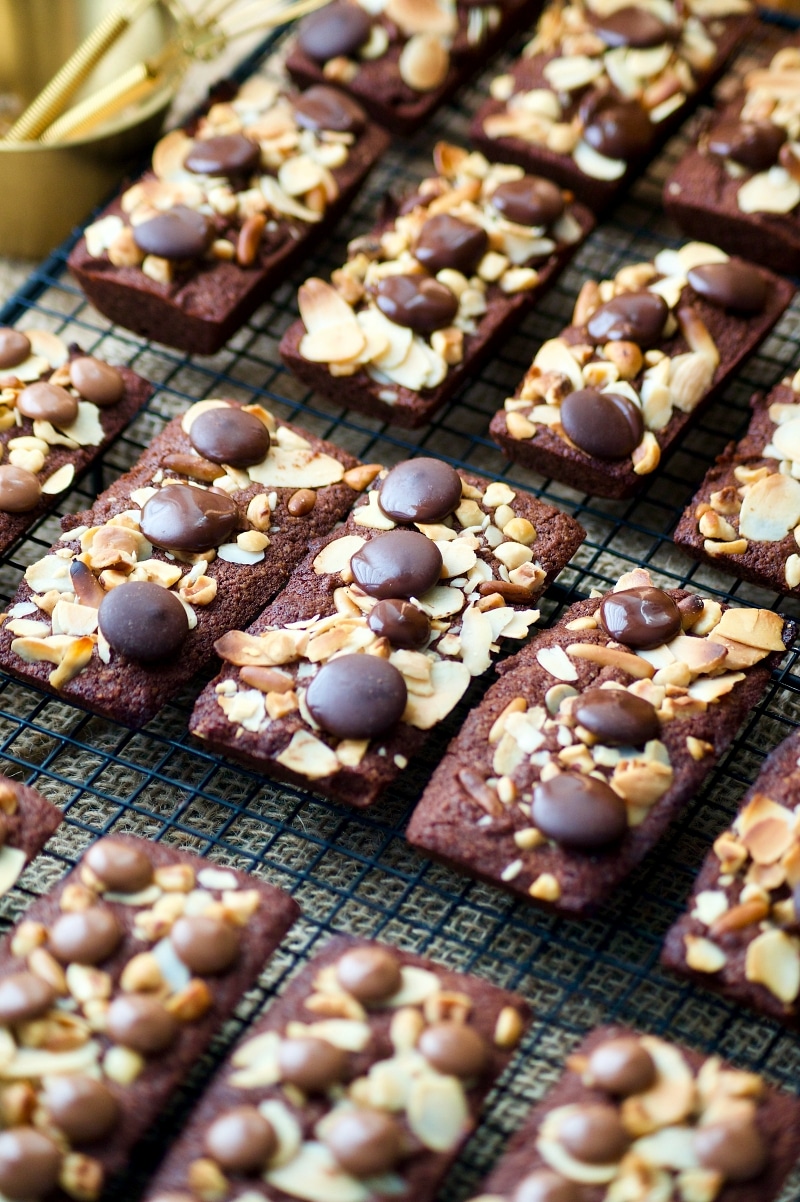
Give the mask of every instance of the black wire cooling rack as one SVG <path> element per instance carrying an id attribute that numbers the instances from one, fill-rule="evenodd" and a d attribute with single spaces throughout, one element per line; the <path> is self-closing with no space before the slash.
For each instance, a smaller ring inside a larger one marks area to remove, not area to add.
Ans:
<path id="1" fill-rule="evenodd" d="M 792 653 L 728 753 L 656 851 L 597 917 L 578 921 L 550 917 L 421 858 L 403 842 L 405 824 L 441 749 L 465 716 L 464 705 L 382 803 L 358 813 L 286 786 L 278 786 L 207 752 L 187 734 L 187 714 L 207 675 L 136 734 L 0 676 L 0 769 L 37 786 L 65 809 L 64 825 L 12 893 L 0 902 L 0 926 L 10 924 L 95 838 L 114 829 L 165 840 L 267 878 L 293 893 L 305 914 L 163 1123 L 136 1165 L 141 1186 L 211 1071 L 244 1023 L 333 929 L 380 937 L 520 990 L 533 1006 L 531 1033 L 490 1101 L 481 1125 L 444 1189 L 447 1200 L 469 1196 L 529 1107 L 556 1080 L 564 1054 L 588 1028 L 617 1020 L 729 1057 L 796 1091 L 800 1073 L 800 1046 L 779 1027 L 670 977 L 657 964 L 666 927 L 680 913 L 703 854 L 731 816 L 766 754 L 800 722 L 800 680 Z M 588 539 L 543 601 L 543 624 L 578 596 L 609 585 L 632 565 L 647 565 L 656 582 L 797 612 L 797 602 L 736 582 L 727 575 L 693 564 L 672 545 L 670 532 L 713 456 L 746 428 L 749 397 L 800 366 L 800 299 L 793 305 L 720 402 L 703 416 L 633 502 L 601 501 L 509 466 L 487 436 L 489 418 L 521 378 L 537 345 L 567 324 L 580 283 L 680 242 L 659 208 L 663 179 L 686 143 L 676 137 L 613 215 L 590 238 L 560 280 L 493 361 L 422 432 L 397 431 L 309 395 L 280 365 L 277 342 L 295 315 L 296 286 L 309 271 L 325 276 L 344 258 L 347 239 L 370 228 L 384 193 L 404 190 L 428 171 L 432 146 L 441 138 L 465 142 L 468 119 L 487 89 L 488 75 L 435 118 L 424 134 L 405 144 L 396 142 L 341 225 L 316 258 L 282 286 L 218 356 L 192 359 L 109 326 L 86 302 L 65 271 L 70 239 L 35 272 L 0 314 L 0 324 L 46 327 L 113 362 L 128 364 L 158 385 L 155 396 L 91 475 L 67 494 L 58 513 L 41 521 L 0 563 L 0 595 L 11 595 L 24 568 L 57 538 L 61 513 L 82 509 L 130 463 L 166 421 L 198 398 L 222 395 L 263 402 L 368 461 L 395 462 L 423 448 L 460 466 L 522 485 L 580 518 Z M 737 58 L 736 72 L 781 43 L 786 27 L 765 24 Z M 782 1195 L 784 1202 L 800 1197 L 800 1175 Z M 128 1176 L 116 1195 L 131 1199 L 137 1188 Z M 239 74 L 250 72 L 275 45 L 270 42 Z"/>

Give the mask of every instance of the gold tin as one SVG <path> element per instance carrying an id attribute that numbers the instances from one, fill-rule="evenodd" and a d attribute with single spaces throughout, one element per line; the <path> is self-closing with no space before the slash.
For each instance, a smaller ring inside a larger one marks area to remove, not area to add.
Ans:
<path id="1" fill-rule="evenodd" d="M 128 162 L 157 137 L 173 95 L 173 84 L 165 84 L 140 104 L 122 114 L 100 132 L 69 144 L 46 146 L 36 142 L 15 144 L 0 142 L 0 254 L 17 257 L 41 258 L 60 242 L 119 181 Z M 0 0 L 0 93 L 17 95 L 26 106 L 98 23 L 113 7 L 117 0 Z M 120 76 L 130 66 L 157 53 L 176 31 L 176 23 L 166 4 L 158 3 L 142 14 L 105 55 L 70 104 Z"/>

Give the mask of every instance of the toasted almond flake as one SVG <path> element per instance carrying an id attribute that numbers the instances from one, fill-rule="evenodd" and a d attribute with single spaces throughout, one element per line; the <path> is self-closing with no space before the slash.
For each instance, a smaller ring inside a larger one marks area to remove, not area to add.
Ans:
<path id="1" fill-rule="evenodd" d="M 536 655 L 537 661 L 543 669 L 560 681 L 572 681 L 578 679 L 578 671 L 564 650 L 559 646 L 541 648 Z"/>
<path id="2" fill-rule="evenodd" d="M 357 535 L 346 535 L 331 541 L 320 551 L 311 564 L 316 575 L 340 573 L 349 567 L 353 555 L 364 546 L 366 540 Z"/>
<path id="3" fill-rule="evenodd" d="M 42 484 L 42 492 L 47 495 L 57 495 L 65 490 L 71 485 L 74 478 L 75 472 L 74 464 L 70 463 L 65 463 Z"/>
<path id="4" fill-rule="evenodd" d="M 276 757 L 276 761 L 290 770 L 311 780 L 321 779 L 334 774 L 340 770 L 341 765 L 335 753 L 325 744 L 307 730 L 295 731 L 287 747 Z"/>
<path id="5" fill-rule="evenodd" d="M 710 926 L 728 910 L 728 903 L 726 893 L 721 890 L 704 890 L 697 894 L 692 915 L 706 926 Z"/>
<path id="6" fill-rule="evenodd" d="M 470 1117 L 463 1086 L 456 1077 L 425 1074 L 412 1083 L 407 1106 L 407 1118 L 412 1131 L 425 1147 L 437 1152 L 446 1152 L 455 1148 L 463 1138 L 470 1125 Z"/>
<path id="7" fill-rule="evenodd" d="M 469 671 L 464 664 L 450 660 L 433 662 L 430 676 L 432 691 L 431 696 L 422 696 L 409 691 L 407 706 L 401 720 L 421 730 L 431 729 L 451 711 L 467 690 L 471 679 Z"/>
<path id="8" fill-rule="evenodd" d="M 294 490 L 302 488 L 317 489 L 340 482 L 344 476 L 344 467 L 336 458 L 306 446 L 272 445 L 264 461 L 247 469 L 251 481 L 272 489 L 289 488 Z"/>
<path id="9" fill-rule="evenodd" d="M 587 644 L 572 644 L 567 649 L 567 653 L 574 658 L 583 659 L 606 666 L 613 666 L 627 673 L 636 679 L 649 678 L 654 675 L 654 670 L 652 665 L 642 657 L 607 645 L 585 643 Z"/>
<path id="10" fill-rule="evenodd" d="M 789 936 L 783 931 L 772 929 L 757 936 L 747 947 L 745 967 L 745 975 L 748 981 L 763 985 L 776 997 L 786 1005 L 793 1003 L 800 992 L 800 953 L 797 939 Z"/>
<path id="11" fill-rule="evenodd" d="M 0 848 L 0 896 L 4 896 L 17 882 L 27 862 L 26 853 L 21 849 L 12 847 L 7 844 Z"/>
<path id="12" fill-rule="evenodd" d="M 737 642 L 766 651 L 782 651 L 786 648 L 783 639 L 785 623 L 781 615 L 769 610 L 759 609 L 729 608 L 722 615 L 715 632 Z"/>
<path id="13" fill-rule="evenodd" d="M 736 672 L 720 676 L 696 680 L 688 687 L 688 694 L 693 700 L 712 703 L 733 690 L 740 681 L 745 679 L 744 673 Z"/>
<path id="14" fill-rule="evenodd" d="M 720 972 L 727 962 L 727 957 L 723 950 L 710 940 L 703 937 L 688 934 L 684 938 L 686 962 L 688 967 L 695 971 L 710 974 Z"/>

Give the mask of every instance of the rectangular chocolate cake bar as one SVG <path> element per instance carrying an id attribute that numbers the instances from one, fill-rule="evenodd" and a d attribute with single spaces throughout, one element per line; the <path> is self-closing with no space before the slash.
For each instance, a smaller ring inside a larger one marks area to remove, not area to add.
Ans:
<path id="1" fill-rule="evenodd" d="M 798 1155 L 800 1144 L 800 1104 L 796 1098 L 773 1088 L 758 1074 L 737 1069 L 716 1056 L 704 1056 L 667 1040 L 620 1027 L 595 1029 L 567 1061 L 565 1075 L 534 1109 L 482 1186 L 481 1201 L 507 1202 L 637 1202 L 774 1202 Z"/>
<path id="2" fill-rule="evenodd" d="M 116 368 L 92 356 L 84 355 L 78 345 L 68 347 L 60 337 L 46 330 L 0 327 L 0 536 L 0 554 L 56 503 L 59 496 L 102 454 L 148 400 L 153 390 L 150 384 L 128 368 Z"/>
<path id="3" fill-rule="evenodd" d="M 284 583 L 312 540 L 332 530 L 379 468 L 366 469 L 340 449 L 275 419 L 264 407 L 222 400 L 199 401 L 156 436 L 135 466 L 100 496 L 91 510 L 64 518 L 62 539 L 43 557 L 30 565 L 0 629 L 0 664 L 15 675 L 100 714 L 135 728 L 144 724 L 212 658 L 216 638 L 251 621 Z"/>
<path id="4" fill-rule="evenodd" d="M 653 261 L 626 265 L 610 280 L 586 282 L 579 293 L 570 326 L 541 346 L 517 391 L 491 421 L 490 434 L 511 459 L 586 493 L 620 499 L 634 494 L 674 446 L 690 422 L 715 399 L 768 333 L 792 298 L 794 286 L 764 269 L 729 257 L 716 246 L 695 242 L 658 252 Z"/>
<path id="5" fill-rule="evenodd" d="M 794 624 L 769 610 L 729 608 L 685 591 L 654 588 L 646 571 L 637 569 L 621 578 L 612 593 L 572 605 L 560 621 L 497 669 L 501 677 L 469 716 L 431 779 L 411 819 L 406 838 L 413 845 L 458 869 L 552 909 L 577 915 L 605 901 L 659 839 L 731 743 L 740 724 L 764 690 L 794 635 Z"/>
<path id="6" fill-rule="evenodd" d="M 800 530 L 800 484 L 795 474 L 795 465 L 800 462 L 800 440 L 796 445 L 793 438 L 800 437 L 800 373 L 782 380 L 766 397 L 757 394 L 752 400 L 753 414 L 747 433 L 738 444 L 730 444 L 706 476 L 675 530 L 673 541 L 695 558 L 780 593 L 800 593 L 800 548 L 795 533 Z"/>
<path id="7" fill-rule="evenodd" d="M 685 4 L 654 0 L 634 5 L 610 5 L 599 0 L 554 0 L 544 11 L 536 33 L 510 71 L 497 76 L 490 85 L 490 97 L 479 110 L 471 126 L 471 139 L 489 158 L 518 163 L 527 170 L 544 174 L 572 192 L 597 214 L 607 207 L 640 172 L 653 154 L 684 120 L 689 109 L 722 73 L 728 58 L 753 25 L 754 7 L 748 0 L 690 0 Z"/>
<path id="8" fill-rule="evenodd" d="M 61 811 L 32 787 L 0 774 L 0 896 L 4 895 L 13 887 L 25 867 L 41 850 L 62 821 Z"/>
<path id="9" fill-rule="evenodd" d="M 3 1130 L 0 1140 L 0 1192 L 6 1198 L 95 1202 L 110 1177 L 126 1168 L 133 1147 L 160 1114 L 167 1100 L 235 1008 L 299 913 L 293 899 L 265 882 L 162 844 L 123 835 L 98 841 L 52 894 L 38 900 L 0 946 L 0 1039 L 3 1047 L 2 1086 Z"/>
<path id="10" fill-rule="evenodd" d="M 144 337 L 200 355 L 217 352 L 287 274 L 336 223 L 389 143 L 388 134 L 367 120 L 359 105 L 331 87 L 317 87 L 300 96 L 272 77 L 254 76 L 237 91 L 221 87 L 205 115 L 186 129 L 171 131 L 155 146 L 151 169 L 121 194 L 85 232 L 70 256 L 69 269 L 91 302 L 103 315 Z"/>
<path id="11" fill-rule="evenodd" d="M 584 531 L 571 517 L 505 484 L 460 474 L 440 460 L 421 458 L 402 463 L 381 477 L 340 529 L 310 552 L 285 589 L 246 632 L 232 631 L 215 644 L 225 664 L 222 674 L 199 695 L 189 729 L 213 749 L 264 772 L 319 791 L 354 806 L 369 806 L 413 759 L 433 729 L 454 709 L 474 679 L 486 673 L 506 640 L 524 640 L 539 615 L 534 603 L 579 547 Z"/>
<path id="12" fill-rule="evenodd" d="M 716 839 L 698 877 L 685 915 L 670 929 L 661 958 L 668 967 L 719 993 L 795 1028 L 800 1017 L 800 943 L 797 936 L 800 920 L 800 838 L 797 810 L 800 785 L 800 736 L 796 731 L 771 753 L 745 798 L 733 824 Z"/>
<path id="13" fill-rule="evenodd" d="M 148 1202 L 253 1199 L 282 1200 L 288 1196 L 310 1202 L 328 1202 L 332 1198 L 363 1202 L 397 1196 L 430 1202 L 476 1122 L 485 1096 L 507 1064 L 527 1025 L 528 1008 L 519 997 L 478 978 L 454 972 L 421 957 L 381 944 L 337 937 L 301 973 L 235 1050 L 213 1083 L 146 1194 Z"/>
<path id="14" fill-rule="evenodd" d="M 797 157 L 797 140 L 800 135 L 800 46 L 796 37 L 776 52 L 770 62 L 747 73 L 743 91 L 704 121 L 696 142 L 686 152 L 668 178 L 664 188 L 664 208 L 686 234 L 701 237 L 711 228 L 717 243 L 731 254 L 739 254 L 784 275 L 800 274 L 800 161 Z"/>
<path id="15" fill-rule="evenodd" d="M 478 367 L 553 281 L 594 224 L 590 214 L 546 180 L 527 177 L 516 166 L 489 165 L 482 155 L 440 142 L 434 153 L 435 176 L 430 177 L 371 233 L 350 243 L 348 262 L 333 274 L 331 285 L 312 277 L 299 289 L 300 319 L 287 330 L 279 348 L 285 363 L 298 378 L 331 401 L 405 427 L 423 425 L 463 382 L 474 377 Z"/>

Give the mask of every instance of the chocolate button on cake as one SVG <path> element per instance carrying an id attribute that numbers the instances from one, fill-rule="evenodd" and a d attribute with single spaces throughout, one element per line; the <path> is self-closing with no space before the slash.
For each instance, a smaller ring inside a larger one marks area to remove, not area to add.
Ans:
<path id="1" fill-rule="evenodd" d="M 589 337 L 595 342 L 619 341 L 634 342 L 643 350 L 652 347 L 661 339 L 669 310 L 664 298 L 654 292 L 642 291 L 622 294 L 599 306 L 590 317 L 586 327 Z"/>
<path id="2" fill-rule="evenodd" d="M 738 121 L 731 120 L 718 123 L 707 136 L 706 145 L 709 153 L 723 159 L 730 159 L 754 172 L 766 171 L 778 161 L 779 152 L 787 137 L 787 132 L 785 128 L 768 120 L 752 121 L 748 120 Z"/>
<path id="3" fill-rule="evenodd" d="M 84 857 L 84 862 L 103 885 L 108 889 L 119 893 L 134 894 L 146 889 L 153 879 L 153 868 L 149 857 L 138 847 L 126 841 L 110 836 L 98 841 L 89 848 Z"/>
<path id="4" fill-rule="evenodd" d="M 508 220 L 520 225 L 532 227 L 547 226 L 560 217 L 564 212 L 566 204 L 562 191 L 547 179 L 532 175 L 525 175 L 518 179 L 508 180 L 500 183 L 491 195 L 491 206 Z"/>
<path id="5" fill-rule="evenodd" d="M 401 719 L 407 703 L 407 685 L 400 671 L 386 659 L 370 655 L 350 654 L 331 659 L 321 667 L 308 686 L 306 700 L 307 709 L 323 730 L 342 739 L 369 739 L 386 733 Z"/>
<path id="6" fill-rule="evenodd" d="M 386 1173 L 393 1169 L 403 1157 L 406 1143 L 402 1130 L 391 1116 L 375 1111 L 362 1110 L 343 1114 L 330 1124 L 324 1135 L 324 1142 L 341 1168 L 356 1178 L 370 1177 Z"/>
<path id="7" fill-rule="evenodd" d="M 396 522 L 432 524 L 441 522 L 457 508 L 462 496 L 462 481 L 455 469 L 440 460 L 427 457 L 421 457 L 408 460 L 391 469 L 381 484 L 379 498 L 380 508 Z"/>
<path id="8" fill-rule="evenodd" d="M 178 1022 L 158 999 L 143 994 L 119 995 L 112 1002 L 107 1013 L 106 1028 L 111 1038 L 117 1043 L 145 1056 L 153 1056 L 165 1051 L 175 1041 L 179 1029 Z"/>
<path id="9" fill-rule="evenodd" d="M 44 1094 L 44 1106 L 50 1122 L 63 1132 L 72 1143 L 90 1142 L 101 1138 L 113 1128 L 119 1119 L 120 1107 L 117 1099 L 105 1083 L 87 1076 L 76 1075 L 50 1077 L 46 1080 Z"/>
<path id="10" fill-rule="evenodd" d="M 292 106 L 297 124 L 302 128 L 317 132 L 332 131 L 343 133 L 359 133 L 366 124 L 366 115 L 361 107 L 344 93 L 334 88 L 316 84 L 292 99 Z"/>
<path id="11" fill-rule="evenodd" d="M 14 1202 L 41 1198 L 54 1189 L 58 1183 L 62 1162 L 62 1154 L 55 1142 L 43 1133 L 29 1126 L 16 1126 L 0 1133 L 0 1194 Z"/>
<path id="12" fill-rule="evenodd" d="M 296 1087 L 309 1094 L 325 1093 L 330 1087 L 343 1081 L 348 1070 L 349 1058 L 346 1051 L 323 1038 L 310 1037 L 286 1038 L 281 1041 L 278 1056 L 278 1062 L 281 1080 Z"/>
<path id="13" fill-rule="evenodd" d="M 34 421 L 43 420 L 60 427 L 72 425 L 78 414 L 78 400 L 63 387 L 42 381 L 30 385 L 22 390 L 17 399 L 17 408 L 22 415 Z"/>
<path id="14" fill-rule="evenodd" d="M 323 63 L 338 57 L 350 57 L 368 41 L 373 26 L 368 14 L 360 4 L 339 0 L 303 20 L 298 32 L 298 43 L 301 49 L 314 60 Z"/>
<path id="15" fill-rule="evenodd" d="M 37 507 L 42 495 L 42 489 L 37 475 L 25 468 L 9 464 L 0 464 L 0 512 L 15 514 L 25 513 Z"/>
<path id="16" fill-rule="evenodd" d="M 593 1051 L 588 1061 L 587 1078 L 595 1088 L 601 1089 L 613 1095 L 622 1097 L 646 1091 L 655 1083 L 657 1072 L 654 1060 L 641 1041 L 633 1037 L 620 1037 L 601 1044 Z"/>
<path id="17" fill-rule="evenodd" d="M 762 273 L 742 260 L 730 259 L 726 262 L 703 265 L 691 269 L 688 273 L 688 281 L 698 294 L 712 303 L 737 313 L 750 314 L 758 313 L 763 310 L 768 294 L 767 283 Z"/>
<path id="18" fill-rule="evenodd" d="M 409 328 L 420 334 L 430 334 L 451 324 L 458 310 L 458 299 L 453 292 L 442 283 L 425 275 L 398 275 L 389 276 L 379 281 L 375 291 L 377 307 L 391 321 L 398 325 Z"/>
<path id="19" fill-rule="evenodd" d="M 627 1150 L 632 1140 L 621 1119 L 616 1107 L 599 1104 L 591 1105 L 587 1104 L 575 1108 L 572 1112 L 565 1115 L 559 1125 L 557 1137 L 566 1150 L 579 1161 L 588 1164 L 606 1164 L 619 1160 Z"/>
<path id="20" fill-rule="evenodd" d="M 549 1169 L 540 1169 L 526 1176 L 518 1185 L 512 1196 L 512 1202 L 584 1202 L 584 1195 L 580 1186 L 567 1180 Z"/>
<path id="21" fill-rule="evenodd" d="M 576 698 L 573 714 L 577 722 L 606 746 L 642 746 L 649 740 L 659 737 L 660 726 L 656 709 L 651 702 L 636 696 L 624 689 L 598 687 L 584 692 Z"/>
<path id="22" fill-rule="evenodd" d="M 52 986 L 34 973 L 27 971 L 20 971 L 12 973 L 0 980 L 0 1023 L 11 1024 L 35 1020 L 48 1011 L 56 1001 L 56 993 Z"/>
<path id="23" fill-rule="evenodd" d="M 192 422 L 189 435 L 191 443 L 201 456 L 214 463 L 230 465 L 236 468 L 246 468 L 261 462 L 266 456 L 270 447 L 270 434 L 265 424 L 257 416 L 242 409 L 227 406 L 207 409 L 198 415 Z"/>
<path id="24" fill-rule="evenodd" d="M 31 343 L 29 338 L 21 331 L 8 327 L 0 327 L 0 370 L 6 371 L 22 363 L 31 353 Z"/>
<path id="25" fill-rule="evenodd" d="M 135 244 L 146 254 L 169 260 L 189 260 L 201 257 L 209 246 L 213 231 L 209 219 L 203 214 L 184 205 L 176 206 L 134 226 L 132 231 Z"/>
<path id="26" fill-rule="evenodd" d="M 629 455 L 638 445 L 644 432 L 644 423 L 641 411 L 628 397 L 610 392 L 601 392 L 595 389 L 581 389 L 567 395 L 560 406 L 561 423 L 567 436 L 579 447 L 589 454 L 608 459 L 618 459 Z"/>
<path id="27" fill-rule="evenodd" d="M 545 836 L 566 847 L 587 850 L 606 847 L 620 840 L 625 833 L 628 825 L 626 806 L 622 798 L 604 781 L 572 772 L 566 772 L 535 785 L 531 814 L 534 824 Z"/>
<path id="28" fill-rule="evenodd" d="M 370 629 L 380 637 L 386 637 L 394 647 L 417 650 L 423 648 L 428 642 L 431 632 L 431 622 L 427 615 L 409 601 L 398 599 L 386 599 L 377 602 L 369 612 L 367 622 Z"/>
<path id="29" fill-rule="evenodd" d="M 380 599 L 421 597 L 438 582 L 443 564 L 442 553 L 432 540 L 417 531 L 398 529 L 381 535 L 369 541 L 351 557 L 350 566 L 356 583 L 369 595 Z"/>
<path id="30" fill-rule="evenodd" d="M 484 1038 L 469 1026 L 453 1021 L 445 1021 L 429 1025 L 421 1036 L 417 1046 L 428 1062 L 439 1072 L 445 1075 L 466 1078 L 477 1078 L 485 1071 L 489 1058 L 489 1049 Z"/>
<path id="31" fill-rule="evenodd" d="M 251 175 L 258 168 L 260 161 L 260 148 L 257 142 L 241 134 L 229 134 L 196 140 L 184 161 L 184 168 L 198 174 L 233 178 Z"/>
<path id="32" fill-rule="evenodd" d="M 369 945 L 354 948 L 344 953 L 337 963 L 336 974 L 338 982 L 344 990 L 365 1005 L 384 1002 L 398 992 L 402 985 L 402 974 L 398 959 L 390 950 L 376 945 Z"/>
<path id="33" fill-rule="evenodd" d="M 230 923 L 210 915 L 184 915 L 175 922 L 170 933 L 170 940 L 178 956 L 194 975 L 215 976 L 225 972 L 231 968 L 239 956 L 241 941 L 239 931 Z"/>
<path id="34" fill-rule="evenodd" d="M 587 144 L 605 157 L 616 160 L 625 160 L 643 153 L 652 139 L 652 125 L 647 114 L 638 101 L 634 99 L 627 100 L 612 94 L 589 93 L 580 110 L 580 115 L 583 122 L 583 137 Z"/>
<path id="35" fill-rule="evenodd" d="M 606 632 L 615 640 L 637 649 L 651 649 L 668 642 L 680 632 L 682 624 L 680 611 L 675 600 L 663 590 L 649 586 L 616 591 L 606 596 L 599 607 L 599 619 Z"/>
<path id="36" fill-rule="evenodd" d="M 630 6 L 625 6 L 594 19 L 594 27 L 597 34 L 608 47 L 628 47 L 638 49 L 652 48 L 675 40 L 680 30 L 675 26 L 664 22 L 653 12 L 647 9 Z"/>
<path id="37" fill-rule="evenodd" d="M 63 964 L 75 963 L 85 965 L 95 965 L 111 956 L 122 941 L 124 931 L 112 908 L 96 905 L 84 911 L 62 913 L 49 930 L 48 947 L 53 956 Z"/>
<path id="38" fill-rule="evenodd" d="M 113 650 L 143 663 L 157 662 L 175 655 L 186 640 L 189 632 L 188 617 L 178 597 L 153 582 L 133 581 L 118 586 L 103 597 L 98 610 L 98 618 L 100 630 Z"/>
<path id="39" fill-rule="evenodd" d="M 211 1124 L 206 1133 L 204 1145 L 206 1153 L 225 1170 L 233 1173 L 254 1174 L 260 1173 L 278 1149 L 278 1138 L 272 1124 L 253 1106 L 242 1105 L 225 1112 Z"/>
<path id="40" fill-rule="evenodd" d="M 69 367 L 71 383 L 84 399 L 102 408 L 116 404 L 122 399 L 125 389 L 124 379 L 119 371 L 111 365 L 90 356 L 80 356 L 71 360 Z"/>
<path id="41" fill-rule="evenodd" d="M 414 258 L 433 275 L 446 268 L 454 269 L 469 277 L 473 273 L 489 246 L 489 236 L 482 227 L 465 221 L 446 213 L 442 213 L 429 218 L 423 225 L 413 249 Z"/>
<path id="42" fill-rule="evenodd" d="M 238 511 L 235 503 L 228 495 L 175 482 L 162 488 L 143 505 L 140 526 L 143 534 L 155 545 L 166 550 L 195 553 L 216 548 L 230 539 L 238 524 Z"/>

